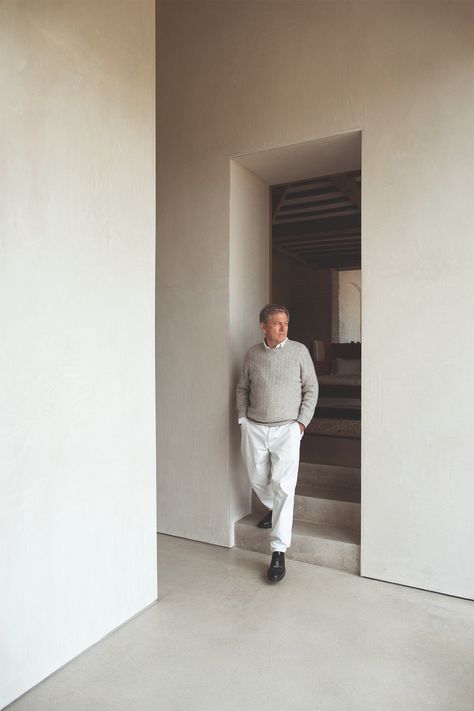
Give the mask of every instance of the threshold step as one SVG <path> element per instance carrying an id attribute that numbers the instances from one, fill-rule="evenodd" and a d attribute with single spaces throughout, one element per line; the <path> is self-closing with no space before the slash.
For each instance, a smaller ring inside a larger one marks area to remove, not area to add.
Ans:
<path id="1" fill-rule="evenodd" d="M 334 526 L 294 520 L 292 544 L 287 553 L 288 558 L 312 564 L 320 565 L 359 574 L 360 568 L 360 537 L 356 530 L 340 526 Z M 270 540 L 271 531 L 257 528 L 257 524 L 261 517 L 261 513 L 253 513 L 243 518 L 235 524 L 235 542 L 237 547 L 258 552 L 270 554 Z"/>
<path id="2" fill-rule="evenodd" d="M 360 467 L 361 455 L 361 440 L 349 438 L 310 434 L 304 436 L 301 443 L 301 460 L 304 462 L 329 465 L 337 465 L 351 467 Z"/>
<path id="3" fill-rule="evenodd" d="M 303 484 L 297 486 L 296 490 L 294 510 L 294 519 L 298 520 L 360 530 L 361 509 L 359 492 L 348 489 L 342 489 L 318 487 Z"/>
<path id="4" fill-rule="evenodd" d="M 309 482 L 302 481 L 300 484 L 299 480 L 296 487 L 296 493 L 304 496 L 328 499 L 346 502 L 359 503 L 361 498 L 359 489 L 338 486 L 323 486 Z"/>
<path id="5" fill-rule="evenodd" d="M 361 477 L 360 468 L 355 467 L 315 463 L 303 461 L 299 464 L 298 485 L 307 484 L 328 488 L 331 487 L 353 489 L 360 492 Z"/>

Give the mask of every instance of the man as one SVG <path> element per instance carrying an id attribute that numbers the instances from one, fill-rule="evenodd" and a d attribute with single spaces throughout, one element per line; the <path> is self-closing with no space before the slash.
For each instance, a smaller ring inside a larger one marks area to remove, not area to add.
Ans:
<path id="1" fill-rule="evenodd" d="M 283 579 L 285 572 L 285 553 L 291 542 L 293 518 L 294 496 L 299 465 L 300 441 L 313 416 L 318 396 L 318 385 L 313 363 L 307 348 L 302 344 L 288 339 L 289 312 L 284 306 L 269 304 L 260 311 L 260 327 L 264 336 L 263 342 L 254 346 L 247 352 L 243 369 L 237 388 L 237 408 L 242 437 L 242 454 L 252 487 L 261 501 L 269 510 L 267 516 L 257 525 L 262 528 L 272 528 L 271 546 L 272 556 L 267 575 L 269 582 L 277 582 Z"/>

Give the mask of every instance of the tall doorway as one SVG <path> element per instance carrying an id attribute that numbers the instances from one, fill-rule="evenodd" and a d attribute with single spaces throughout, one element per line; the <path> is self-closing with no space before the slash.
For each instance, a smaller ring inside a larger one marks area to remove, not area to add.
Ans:
<path id="1" fill-rule="evenodd" d="M 361 133 L 355 132 L 240 157 L 231 174 L 231 260 L 233 283 L 231 303 L 235 303 L 235 315 L 231 309 L 232 333 L 241 334 L 240 322 L 253 323 L 258 305 L 249 284 L 263 284 L 268 277 L 268 300 L 286 305 L 290 312 L 289 338 L 304 343 L 312 354 L 320 385 L 320 396 L 315 415 L 302 440 L 301 459 L 295 502 L 293 541 L 287 555 L 306 562 L 360 573 L 361 477 Z M 242 519 L 235 518 L 235 541 L 238 546 L 264 552 L 269 543 L 254 524 L 261 515 L 259 502 L 254 498 L 246 509 L 245 497 L 239 500 Z M 242 265 L 242 251 L 255 256 L 246 263 L 262 265 L 260 247 L 265 244 L 264 207 L 260 195 L 265 187 L 269 202 L 266 208 L 268 231 L 269 271 L 250 280 Z M 233 449 L 234 491 L 244 479 L 239 467 L 237 437 Z M 256 342 L 250 334 L 247 342 L 241 337 L 235 339 L 235 352 Z"/>
<path id="2" fill-rule="evenodd" d="M 272 301 L 287 305 L 291 313 L 291 338 L 305 344 L 311 353 L 319 380 L 320 394 L 314 420 L 308 429 L 303 446 L 303 460 L 310 462 L 356 467 L 360 467 L 361 410 L 361 169 L 285 183 L 271 187 L 272 221 Z"/>

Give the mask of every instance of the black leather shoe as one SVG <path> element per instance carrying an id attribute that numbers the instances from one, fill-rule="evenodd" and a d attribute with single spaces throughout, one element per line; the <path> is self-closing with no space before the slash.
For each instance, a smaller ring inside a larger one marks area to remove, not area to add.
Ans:
<path id="1" fill-rule="evenodd" d="M 278 582 L 284 578 L 286 570 L 285 569 L 285 553 L 277 551 L 273 552 L 271 562 L 267 572 L 267 578 L 269 582 L 274 583 Z"/>
<path id="2" fill-rule="evenodd" d="M 269 511 L 267 515 L 257 524 L 257 527 L 265 529 L 268 529 L 272 527 L 272 511 Z"/>

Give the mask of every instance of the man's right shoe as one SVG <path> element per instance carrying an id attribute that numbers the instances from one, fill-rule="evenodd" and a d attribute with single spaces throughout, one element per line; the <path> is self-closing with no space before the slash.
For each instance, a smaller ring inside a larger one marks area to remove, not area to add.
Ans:
<path id="1" fill-rule="evenodd" d="M 285 569 L 285 552 L 275 551 L 272 554 L 271 562 L 269 567 L 267 571 L 267 578 L 271 583 L 275 583 L 280 581 L 284 578 L 286 570 Z"/>
<path id="2" fill-rule="evenodd" d="M 258 522 L 257 527 L 265 529 L 268 529 L 272 527 L 272 511 L 269 511 L 267 515 L 261 520 Z"/>

